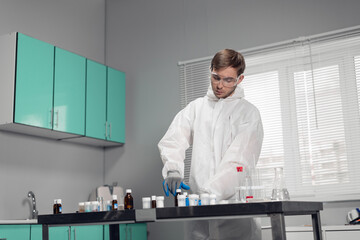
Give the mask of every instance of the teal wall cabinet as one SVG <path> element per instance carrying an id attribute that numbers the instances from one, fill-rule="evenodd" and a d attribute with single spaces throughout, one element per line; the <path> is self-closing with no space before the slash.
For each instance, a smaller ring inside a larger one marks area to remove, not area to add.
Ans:
<path id="1" fill-rule="evenodd" d="M 19 33 L 18 36 L 16 62 L 16 83 L 15 106 L 15 118 L 14 122 L 37 127 L 52 129 L 52 120 L 53 90 L 54 58 L 54 46 Z"/>
<path id="2" fill-rule="evenodd" d="M 106 115 L 107 83 L 107 67 L 99 63 L 89 60 L 87 60 L 87 74 L 86 109 L 86 136 L 98 139 L 106 140 L 106 130 L 107 126 L 106 119 Z"/>
<path id="3" fill-rule="evenodd" d="M 125 73 L 87 59 L 81 56 L 17 32 L 0 36 L 0 78 L 1 82 L 0 95 L 0 130 L 12 131 L 26 134 L 99 146 L 119 146 L 125 142 Z"/>
<path id="4" fill-rule="evenodd" d="M 20 240 L 18 239 L 26 240 L 30 240 L 30 225 L 0 225 L 0 239 L 15 240 Z"/>
<path id="5" fill-rule="evenodd" d="M 85 58 L 60 48 L 55 48 L 55 63 L 54 96 L 54 109 L 53 116 L 54 120 L 53 129 L 59 131 L 81 135 L 84 135 L 85 131 L 85 88 L 86 60 Z"/>
<path id="6" fill-rule="evenodd" d="M 125 103 L 126 99 L 125 82 L 125 73 L 116 70 L 112 68 L 108 67 L 108 74 L 107 78 L 108 82 L 107 103 L 107 111 L 108 135 L 108 140 L 116 142 L 120 142 L 125 143 Z"/>
<path id="7" fill-rule="evenodd" d="M 118 143 L 125 143 L 125 73 L 119 71 L 88 59 L 87 66 L 86 117 L 86 136 Z"/>

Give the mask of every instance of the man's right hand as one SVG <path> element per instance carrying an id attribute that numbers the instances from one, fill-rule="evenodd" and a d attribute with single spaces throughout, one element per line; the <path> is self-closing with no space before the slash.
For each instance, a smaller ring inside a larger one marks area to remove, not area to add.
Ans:
<path id="1" fill-rule="evenodd" d="M 183 183 L 182 180 L 180 173 L 177 171 L 169 171 L 167 174 L 167 176 L 164 181 L 163 184 L 163 189 L 167 197 L 168 195 L 169 197 L 169 192 L 175 196 L 176 194 L 176 189 L 178 189 L 182 188 L 189 191 L 190 187 Z"/>

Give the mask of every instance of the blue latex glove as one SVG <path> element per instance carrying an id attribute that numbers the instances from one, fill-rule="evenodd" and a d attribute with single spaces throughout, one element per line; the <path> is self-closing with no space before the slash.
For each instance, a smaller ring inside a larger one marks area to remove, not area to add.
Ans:
<path id="1" fill-rule="evenodd" d="M 186 190 L 189 190 L 190 188 L 189 186 L 182 182 L 182 179 L 179 172 L 175 171 L 169 171 L 167 175 L 167 176 L 163 182 L 163 189 L 167 197 L 168 195 L 169 197 L 169 192 L 175 196 L 176 194 L 176 189 L 178 189 L 182 188 Z"/>

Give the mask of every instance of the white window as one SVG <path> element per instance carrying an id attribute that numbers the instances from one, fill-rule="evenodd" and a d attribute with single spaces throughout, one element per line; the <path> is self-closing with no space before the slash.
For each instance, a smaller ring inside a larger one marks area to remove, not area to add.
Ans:
<path id="1" fill-rule="evenodd" d="M 245 77 L 242 84 L 245 90 L 245 98 L 259 108 L 262 117 L 264 129 L 264 139 L 262 151 L 257 166 L 260 171 L 262 180 L 267 190 L 267 196 L 271 192 L 274 175 L 274 167 L 283 166 L 287 187 L 292 199 L 305 200 L 318 200 L 329 201 L 349 199 L 360 199 L 360 116 L 360 26 L 344 30 L 306 37 L 252 49 L 248 49 L 240 51 L 245 56 L 246 64 Z M 183 107 L 196 98 L 204 96 L 210 83 L 208 77 L 211 57 L 194 60 L 179 63 L 181 86 L 181 103 Z M 186 163 L 186 175 L 189 175 L 190 152 L 187 152 Z"/>

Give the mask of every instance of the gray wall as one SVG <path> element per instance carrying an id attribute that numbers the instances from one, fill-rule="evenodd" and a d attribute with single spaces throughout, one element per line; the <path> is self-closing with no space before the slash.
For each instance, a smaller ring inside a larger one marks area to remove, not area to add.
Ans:
<path id="1" fill-rule="evenodd" d="M 38 138 L 3 132 L 0 132 L 0 219 L 19 219 L 28 218 L 30 214 L 30 206 L 27 197 L 28 190 L 32 190 L 36 195 L 40 214 L 52 213 L 53 198 L 62 198 L 64 212 L 75 212 L 79 201 L 87 200 L 91 190 L 97 186 L 103 184 L 104 174 L 104 152 L 102 148 L 96 148 L 59 142 Z M 18 31 L 101 62 L 105 59 L 104 49 L 105 37 L 105 0 L 100 0 L 0 0 L 0 35 Z"/>
<path id="2" fill-rule="evenodd" d="M 157 143 L 165 132 L 175 114 L 180 110 L 179 99 L 179 84 L 177 62 L 201 57 L 212 56 L 216 51 L 225 48 L 243 49 L 276 42 L 353 26 L 360 24 L 360 16 L 358 12 L 360 5 L 359 0 L 253 0 L 249 1 L 223 0 L 171 0 L 135 0 L 129 1 L 107 0 L 107 63 L 126 72 L 127 76 L 127 126 L 126 143 L 123 148 L 106 150 L 105 155 L 106 182 L 117 181 L 125 187 L 133 188 L 136 207 L 141 208 L 140 198 L 144 196 L 163 194 L 161 187 L 161 163 L 157 147 Z M 325 205 L 322 222 L 326 224 L 345 224 L 345 212 L 360 203 L 356 203 L 333 203 Z M 150 239 L 181 239 L 181 235 L 175 224 L 149 224 Z M 298 225 L 312 223 L 307 217 L 304 222 L 290 219 L 290 224 Z M 167 204 L 172 204 L 172 199 Z"/>

